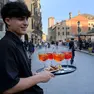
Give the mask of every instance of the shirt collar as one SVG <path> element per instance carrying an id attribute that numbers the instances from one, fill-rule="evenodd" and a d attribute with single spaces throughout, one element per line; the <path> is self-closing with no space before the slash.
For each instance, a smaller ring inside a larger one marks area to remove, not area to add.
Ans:
<path id="1" fill-rule="evenodd" d="M 9 36 L 12 40 L 18 44 L 23 44 L 22 40 L 14 33 L 10 31 L 6 31 L 6 36 Z"/>

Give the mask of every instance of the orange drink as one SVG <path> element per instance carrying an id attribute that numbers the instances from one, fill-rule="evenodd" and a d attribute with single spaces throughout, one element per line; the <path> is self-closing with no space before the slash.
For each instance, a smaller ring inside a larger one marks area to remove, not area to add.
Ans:
<path id="1" fill-rule="evenodd" d="M 53 53 L 47 53 L 48 57 L 48 59 L 52 60 L 53 58 Z"/>
<path id="2" fill-rule="evenodd" d="M 71 59 L 72 57 L 72 52 L 64 52 L 65 56 L 65 59 Z"/>
<path id="3" fill-rule="evenodd" d="M 54 60 L 58 62 L 59 62 L 63 60 L 64 60 L 65 57 L 64 54 L 60 53 L 54 53 Z"/>
<path id="4" fill-rule="evenodd" d="M 47 54 L 43 53 L 45 54 L 39 54 L 39 60 L 42 61 L 46 61 L 48 58 Z"/>

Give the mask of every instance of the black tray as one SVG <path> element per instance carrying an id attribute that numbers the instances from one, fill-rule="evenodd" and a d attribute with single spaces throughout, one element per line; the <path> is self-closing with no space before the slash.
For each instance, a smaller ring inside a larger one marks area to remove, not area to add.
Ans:
<path id="1" fill-rule="evenodd" d="M 55 75 L 63 75 L 68 74 L 73 72 L 77 69 L 76 66 L 70 65 L 62 65 L 62 67 L 63 69 L 56 71 L 50 73 L 53 73 Z M 44 70 L 44 68 L 41 68 L 36 71 L 36 72 L 40 72 Z"/>

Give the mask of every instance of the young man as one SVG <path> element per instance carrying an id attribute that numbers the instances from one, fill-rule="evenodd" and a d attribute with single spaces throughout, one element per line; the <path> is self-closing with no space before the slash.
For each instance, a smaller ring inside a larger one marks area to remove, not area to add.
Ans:
<path id="1" fill-rule="evenodd" d="M 55 76 L 51 73 L 46 71 L 39 73 L 35 74 L 37 75 L 32 75 L 32 73 L 30 69 L 30 62 L 29 64 L 28 60 L 24 46 L 23 42 L 21 40 L 21 36 L 26 34 L 26 29 L 28 26 L 28 17 L 30 17 L 30 13 L 27 7 L 24 3 L 15 1 L 17 2 L 10 2 L 3 6 L 3 8 L 1 10 L 1 15 L 4 22 L 6 26 L 6 33 L 4 37 L 0 40 L 0 94 L 43 94 L 43 91 L 39 86 L 35 85 L 41 82 L 46 82 L 50 80 L 50 79 Z"/>

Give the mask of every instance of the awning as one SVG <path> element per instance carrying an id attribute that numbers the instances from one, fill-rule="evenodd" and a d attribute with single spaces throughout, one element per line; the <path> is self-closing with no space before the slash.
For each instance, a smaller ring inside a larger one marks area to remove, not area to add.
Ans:
<path id="1" fill-rule="evenodd" d="M 91 34 L 92 33 L 93 35 L 94 31 L 94 28 L 91 28 L 93 29 L 88 32 L 87 33 L 87 34 Z"/>
<path id="2" fill-rule="evenodd" d="M 71 35 L 66 37 L 70 39 L 72 38 L 75 38 L 77 36 Z"/>
<path id="3" fill-rule="evenodd" d="M 88 36 L 87 32 L 79 32 L 81 33 L 74 35 L 77 36 Z"/>

